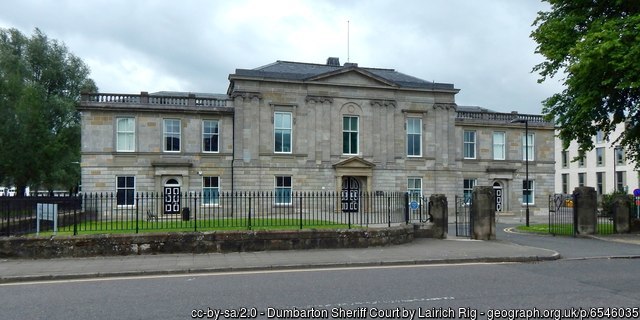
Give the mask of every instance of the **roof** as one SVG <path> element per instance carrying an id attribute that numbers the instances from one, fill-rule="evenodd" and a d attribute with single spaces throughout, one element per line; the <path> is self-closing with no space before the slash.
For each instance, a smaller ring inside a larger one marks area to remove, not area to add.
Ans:
<path id="1" fill-rule="evenodd" d="M 456 109 L 458 110 L 456 111 L 471 112 L 480 112 L 497 113 L 496 111 L 485 108 L 484 108 L 477 106 L 466 106 L 458 105 Z"/>
<path id="2" fill-rule="evenodd" d="M 361 67 L 354 63 L 347 63 L 342 66 L 338 65 L 306 63 L 283 61 L 278 60 L 274 63 L 253 69 L 236 69 L 235 74 L 230 75 L 230 79 L 235 76 L 246 77 L 254 77 L 270 79 L 287 80 L 304 81 L 321 76 L 343 71 L 356 70 L 360 72 L 393 84 L 399 87 L 406 88 L 436 89 L 455 90 L 454 84 L 431 82 L 407 75 L 392 69 L 369 68 Z"/>

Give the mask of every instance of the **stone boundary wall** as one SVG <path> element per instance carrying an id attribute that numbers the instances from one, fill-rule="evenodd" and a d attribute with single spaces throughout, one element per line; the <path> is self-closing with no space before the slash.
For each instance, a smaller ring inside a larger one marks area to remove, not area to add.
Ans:
<path id="1" fill-rule="evenodd" d="M 394 227 L 377 229 L 345 229 L 273 231 L 224 231 L 177 233 L 156 233 L 125 235 L 119 234 L 37 237 L 12 237 L 0 239 L 0 258 L 23 258 L 27 259 L 77 257 L 108 256 L 179 253 L 218 253 L 274 250 L 360 248 L 408 243 L 416 237 L 424 237 L 430 234 L 411 224 Z"/>

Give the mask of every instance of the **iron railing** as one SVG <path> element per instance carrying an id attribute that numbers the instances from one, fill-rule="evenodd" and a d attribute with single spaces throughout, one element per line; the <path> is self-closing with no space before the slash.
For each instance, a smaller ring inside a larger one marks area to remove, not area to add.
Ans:
<path id="1" fill-rule="evenodd" d="M 261 192 L 208 193 L 190 192 L 173 195 L 158 193 L 119 194 L 115 193 L 86 194 L 67 197 L 54 197 L 0 198 L 0 237 L 36 233 L 37 214 L 36 203 L 58 203 L 57 232 L 65 234 L 108 233 L 134 233 L 156 231 L 253 230 L 257 229 L 362 228 L 427 221 L 428 215 L 428 203 L 421 201 L 412 207 L 408 192 L 384 192 L 378 191 L 374 193 L 360 192 L 356 197 L 344 198 L 340 192 L 299 192 L 287 193 Z M 52 230 L 52 222 L 40 220 L 41 230 Z"/>
<path id="2" fill-rule="evenodd" d="M 576 236 L 576 218 L 574 210 L 575 204 L 575 198 L 570 194 L 555 194 L 549 196 L 549 233 L 553 235 L 565 235 Z"/>
<path id="3" fill-rule="evenodd" d="M 455 196 L 455 233 L 456 237 L 471 237 L 472 233 L 473 226 L 473 222 L 471 214 L 471 203 L 472 198 L 469 196 Z"/>
<path id="4" fill-rule="evenodd" d="M 578 199 L 573 195 L 569 194 L 555 194 L 549 196 L 549 233 L 553 235 L 563 235 L 576 236 L 577 232 L 577 217 L 575 209 L 576 208 Z M 596 212 L 596 228 L 595 232 L 600 235 L 617 233 L 615 222 L 617 213 L 598 209 Z M 629 220 L 632 224 L 639 214 L 636 205 L 640 199 L 639 197 L 630 207 Z"/>

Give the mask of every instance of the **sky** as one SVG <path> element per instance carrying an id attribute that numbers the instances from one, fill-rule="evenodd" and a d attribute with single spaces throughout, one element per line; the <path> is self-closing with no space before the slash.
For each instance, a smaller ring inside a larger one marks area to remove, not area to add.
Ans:
<path id="1" fill-rule="evenodd" d="M 226 93 L 229 84 L 228 75 L 239 69 L 253 69 L 279 60 L 324 64 L 328 57 L 339 57 L 341 64 L 352 61 L 362 67 L 388 68 L 429 81 L 452 83 L 460 91 L 456 96 L 457 105 L 478 106 L 501 112 L 542 113 L 542 100 L 563 89 L 559 80 L 552 79 L 540 84 L 532 68 L 544 59 L 535 52 L 536 44 L 530 37 L 537 12 L 549 10 L 549 5 L 536 0 L 312 0 L 171 0 L 3 0 L 0 4 L 0 28 L 15 28 L 28 35 L 37 27 L 51 38 L 65 43 L 70 52 L 81 58 L 91 68 L 91 76 L 102 93 L 129 93 L 171 91 Z"/>

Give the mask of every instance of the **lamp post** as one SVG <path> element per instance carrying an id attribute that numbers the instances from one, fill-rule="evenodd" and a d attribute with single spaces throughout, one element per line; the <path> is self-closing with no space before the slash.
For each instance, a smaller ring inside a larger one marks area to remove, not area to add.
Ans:
<path id="1" fill-rule="evenodd" d="M 512 123 L 525 123 L 525 177 L 527 194 L 527 198 L 525 203 L 526 209 L 526 226 L 529 227 L 530 225 L 530 215 L 529 204 L 531 195 L 531 191 L 529 177 L 529 157 L 528 146 L 529 148 L 528 139 L 528 119 L 523 119 L 517 118 L 510 121 Z"/>

